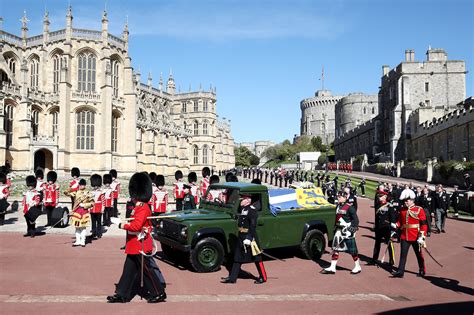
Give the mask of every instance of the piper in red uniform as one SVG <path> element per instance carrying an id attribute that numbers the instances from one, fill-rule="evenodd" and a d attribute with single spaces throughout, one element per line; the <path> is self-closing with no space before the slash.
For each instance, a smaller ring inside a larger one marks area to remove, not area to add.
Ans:
<path id="1" fill-rule="evenodd" d="M 103 225 L 106 226 L 110 226 L 110 218 L 112 217 L 113 211 L 113 190 L 111 187 L 112 180 L 112 176 L 109 174 L 104 174 L 103 177 L 103 183 L 105 187 L 104 188 L 105 207 L 103 215 Z"/>
<path id="2" fill-rule="evenodd" d="M 102 177 L 97 174 L 93 174 L 90 179 L 91 185 L 93 189 L 91 192 L 93 196 L 94 201 L 94 205 L 90 209 L 92 225 L 92 231 L 91 229 L 92 238 L 102 238 L 102 224 L 101 220 L 103 211 L 104 213 L 105 203 L 105 195 L 101 188 L 102 184 Z"/>
<path id="3" fill-rule="evenodd" d="M 6 212 L 9 207 L 9 205 L 7 201 L 7 199 L 9 195 L 9 191 L 8 187 L 6 183 L 7 178 L 5 174 L 0 172 L 0 226 L 4 225 L 5 215 Z"/>
<path id="4" fill-rule="evenodd" d="M 392 224 L 392 228 L 396 228 L 401 229 L 400 244 L 401 252 L 398 270 L 393 273 L 393 277 L 402 278 L 404 275 L 406 260 L 408 252 L 410 246 L 412 246 L 418 260 L 419 270 L 417 276 L 422 277 L 424 276 L 426 272 L 422 248 L 426 246 L 425 242 L 427 230 L 427 225 L 426 216 L 423 208 L 414 205 L 415 193 L 410 189 L 406 189 L 401 192 L 400 199 L 404 201 L 404 207 L 401 209 L 397 223 Z"/>
<path id="5" fill-rule="evenodd" d="M 27 233 L 23 236 L 27 237 L 28 236 L 35 237 L 35 227 L 36 229 L 35 223 L 36 219 L 41 212 L 40 205 L 40 194 L 36 190 L 37 182 L 34 176 L 31 175 L 26 177 L 26 185 L 28 189 L 25 193 L 22 202 L 22 206 L 27 226 Z"/>
<path id="6" fill-rule="evenodd" d="M 209 167 L 204 167 L 202 170 L 202 175 L 203 179 L 201 180 L 200 187 L 200 196 L 204 196 L 210 184 L 210 172 L 211 174 Z"/>
<path id="7" fill-rule="evenodd" d="M 197 180 L 197 174 L 194 172 L 190 172 L 188 175 L 188 184 L 190 187 L 190 194 L 194 197 L 194 201 L 195 205 L 198 205 L 199 201 L 199 188 L 196 184 Z"/>
<path id="8" fill-rule="evenodd" d="M 151 221 L 147 218 L 151 215 L 151 211 L 147 203 L 150 199 L 152 195 L 152 184 L 150 178 L 145 172 L 140 173 L 136 173 L 131 177 L 129 185 L 129 194 L 135 205 L 131 215 L 132 220 L 127 223 L 121 223 L 120 219 L 115 217 L 111 218 L 112 223 L 118 224 L 118 227 L 127 231 L 127 241 L 125 251 L 127 255 L 125 261 L 122 275 L 116 287 L 115 294 L 106 298 L 109 303 L 122 303 L 129 302 L 137 292 L 135 290 L 137 281 L 143 279 L 143 283 L 148 294 L 146 295 L 149 303 L 165 302 L 166 294 L 162 285 L 156 274 L 152 269 L 151 262 L 151 257 L 144 254 L 151 254 L 153 246 L 151 234 Z"/>
<path id="9" fill-rule="evenodd" d="M 184 188 L 183 187 L 184 184 L 182 180 L 183 176 L 183 173 L 179 170 L 175 172 L 175 176 L 176 182 L 174 185 L 174 189 L 173 191 L 176 203 L 176 210 L 178 211 L 183 209 Z"/>
<path id="10" fill-rule="evenodd" d="M 44 196 L 43 202 L 46 210 L 47 216 L 47 226 L 51 226 L 57 222 L 51 222 L 51 218 L 53 210 L 57 206 L 59 199 L 59 188 L 60 188 L 58 184 L 56 184 L 57 178 L 57 173 L 54 171 L 49 171 L 47 174 L 47 183 L 45 188 L 43 192 Z"/>
<path id="11" fill-rule="evenodd" d="M 117 177 L 118 175 L 116 170 L 115 169 L 111 169 L 108 173 L 112 176 L 112 180 L 111 187 L 113 190 L 113 216 L 116 217 L 119 215 L 117 205 L 118 200 L 121 190 L 120 182 L 118 181 Z"/>

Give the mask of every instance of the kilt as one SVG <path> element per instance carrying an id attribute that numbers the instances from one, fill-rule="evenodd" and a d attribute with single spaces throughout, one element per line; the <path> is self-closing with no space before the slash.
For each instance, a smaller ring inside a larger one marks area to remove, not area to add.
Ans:
<path id="1" fill-rule="evenodd" d="M 355 237 L 351 238 L 349 238 L 344 240 L 344 242 L 347 248 L 344 252 L 346 252 L 352 255 L 357 255 L 358 253 L 357 245 L 356 244 Z"/>
<path id="2" fill-rule="evenodd" d="M 71 218 L 71 225 L 72 225 L 77 228 L 86 227 L 88 227 L 90 222 L 90 215 L 88 211 L 82 208 L 78 208 L 72 213 Z"/>

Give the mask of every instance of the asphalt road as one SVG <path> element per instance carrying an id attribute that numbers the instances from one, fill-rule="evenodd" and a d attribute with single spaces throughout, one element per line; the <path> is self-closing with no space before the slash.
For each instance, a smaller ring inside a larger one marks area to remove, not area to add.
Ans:
<path id="1" fill-rule="evenodd" d="M 71 247 L 73 236 L 68 230 L 60 230 L 33 238 L 24 238 L 21 231 L 6 232 L 0 228 L 0 314 L 96 314 L 162 313 L 169 314 L 338 314 L 396 313 L 421 314 L 428 313 L 472 314 L 474 310 L 474 231 L 472 222 L 448 219 L 446 226 L 447 234 L 433 234 L 427 241 L 430 250 L 445 267 L 439 267 L 426 255 L 427 275 L 424 279 L 416 277 L 417 268 L 416 259 L 413 252 L 409 252 L 405 279 L 393 279 L 385 268 L 364 265 L 371 255 L 374 241 L 370 230 L 373 214 L 369 199 L 361 199 L 359 213 L 361 225 L 357 238 L 363 270 L 359 275 L 349 275 L 354 263 L 349 255 L 342 253 L 336 275 L 323 275 L 318 272 L 329 264 L 330 256 L 327 252 L 319 263 L 303 259 L 297 248 L 273 250 L 271 254 L 286 261 L 270 260 L 265 261 L 269 281 L 262 285 L 254 285 L 252 277 L 258 275 L 253 264 L 243 265 L 247 274 L 243 273 L 236 284 L 220 284 L 220 278 L 228 273 L 224 267 L 216 273 L 199 274 L 161 260 L 157 261 L 167 281 L 168 302 L 151 305 L 138 298 L 127 304 L 106 304 L 105 297 L 114 292 L 114 285 L 121 275 L 125 254 L 119 249 L 124 243 L 124 236 L 115 232 L 89 244 L 84 248 Z M 397 245 L 397 262 L 399 249 Z"/>

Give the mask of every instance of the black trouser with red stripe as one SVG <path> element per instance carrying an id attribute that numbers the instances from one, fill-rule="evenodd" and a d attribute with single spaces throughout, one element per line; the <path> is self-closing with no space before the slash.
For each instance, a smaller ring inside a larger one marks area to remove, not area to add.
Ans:
<path id="1" fill-rule="evenodd" d="M 402 274 L 403 274 L 405 270 L 406 261 L 408 252 L 410 246 L 412 246 L 418 261 L 419 269 L 419 271 L 423 271 L 426 272 L 425 267 L 424 259 L 422 251 L 422 249 L 419 245 L 417 241 L 411 241 L 401 240 L 400 245 L 400 253 L 401 251 L 398 271 Z"/>
<path id="2" fill-rule="evenodd" d="M 142 255 L 139 254 L 135 255 L 128 254 L 125 261 L 122 275 L 116 287 L 115 293 L 130 300 L 136 295 L 136 282 L 141 283 L 141 263 Z M 145 290 L 147 291 L 150 297 L 155 297 L 165 292 L 164 289 L 158 277 L 150 265 L 150 261 L 151 257 L 143 257 L 143 282 Z"/>
<path id="3" fill-rule="evenodd" d="M 234 262 L 229 276 L 229 280 L 236 281 L 240 272 L 242 263 L 240 262 Z M 256 261 L 255 264 L 259 274 L 259 277 L 265 282 L 267 281 L 267 277 L 263 262 L 264 261 Z"/>

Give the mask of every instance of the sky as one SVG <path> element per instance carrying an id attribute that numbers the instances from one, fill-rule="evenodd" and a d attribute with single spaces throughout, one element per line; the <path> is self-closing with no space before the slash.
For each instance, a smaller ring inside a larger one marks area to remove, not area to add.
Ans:
<path id="1" fill-rule="evenodd" d="M 0 15 L 3 19 L 3 30 L 20 35 L 21 24 L 19 20 L 25 9 L 29 20 L 29 36 L 42 33 L 42 18 L 45 10 L 49 11 L 51 31 L 64 28 L 68 2 L 73 6 L 73 27 L 101 30 L 102 10 L 107 9 L 109 21 L 109 32 L 120 36 L 127 17 L 130 31 L 129 52 L 135 70 L 141 69 L 142 81 L 146 82 L 148 73 L 152 73 L 153 83 L 157 87 L 160 73 L 166 78 L 171 70 L 177 86 L 183 92 L 199 89 L 200 84 L 206 91 L 211 85 L 217 88 L 217 110 L 219 117 L 230 119 L 232 134 L 236 142 L 248 142 L 268 140 L 278 143 L 299 133 L 301 112 L 299 105 L 301 100 L 313 96 L 321 87 L 322 68 L 324 67 L 324 86 L 335 95 L 344 95 L 354 92 L 377 94 L 383 65 L 396 66 L 403 60 L 405 49 L 415 49 L 415 60 L 424 61 L 428 47 L 445 48 L 449 59 L 465 61 L 468 72 L 466 76 L 466 98 L 473 94 L 472 72 L 474 51 L 473 23 L 474 1 L 468 0 L 284 0 L 263 1 L 251 0 L 190 0 L 186 1 L 118 0 L 0 0 Z"/>

